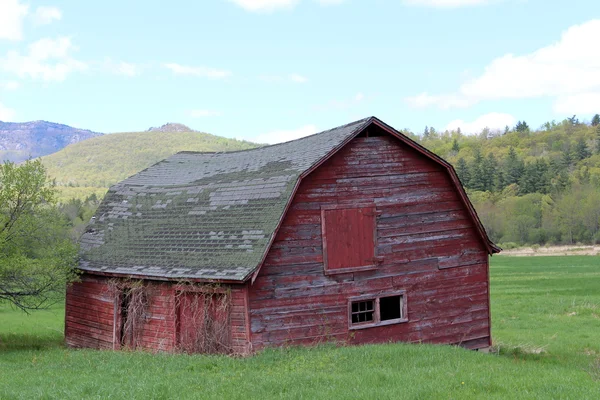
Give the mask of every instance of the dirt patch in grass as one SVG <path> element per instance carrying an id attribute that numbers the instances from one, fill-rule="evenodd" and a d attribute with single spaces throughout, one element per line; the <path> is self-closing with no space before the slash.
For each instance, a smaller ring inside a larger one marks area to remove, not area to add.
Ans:
<path id="1" fill-rule="evenodd" d="M 537 247 L 525 247 L 507 250 L 503 250 L 500 254 L 510 256 L 557 256 L 580 255 L 586 255 L 595 256 L 600 255 L 600 246 L 597 245 L 593 246 L 586 246 L 572 245 L 570 246 L 559 246 Z"/>

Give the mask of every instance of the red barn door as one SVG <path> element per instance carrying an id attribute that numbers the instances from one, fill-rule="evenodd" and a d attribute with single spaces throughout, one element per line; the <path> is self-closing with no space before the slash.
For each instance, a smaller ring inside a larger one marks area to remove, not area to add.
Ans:
<path id="1" fill-rule="evenodd" d="M 229 353 L 231 349 L 230 342 L 231 330 L 229 312 L 229 294 L 223 293 L 179 292 L 177 299 L 177 340 L 180 350 L 190 353 Z"/>

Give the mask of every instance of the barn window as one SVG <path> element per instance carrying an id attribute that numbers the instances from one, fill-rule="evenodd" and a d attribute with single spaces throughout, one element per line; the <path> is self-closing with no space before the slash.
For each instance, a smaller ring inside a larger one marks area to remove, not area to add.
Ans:
<path id="1" fill-rule="evenodd" d="M 343 273 L 374 269 L 380 260 L 376 255 L 376 210 L 373 204 L 365 205 L 346 205 L 324 206 L 321 210 L 321 215 L 323 246 L 323 259 L 326 274 Z"/>
<path id="2" fill-rule="evenodd" d="M 400 323 L 408 321 L 407 315 L 406 298 L 405 291 L 375 296 L 363 296 L 355 298 L 351 298 L 349 302 L 349 315 L 350 329 L 358 329 Z"/>

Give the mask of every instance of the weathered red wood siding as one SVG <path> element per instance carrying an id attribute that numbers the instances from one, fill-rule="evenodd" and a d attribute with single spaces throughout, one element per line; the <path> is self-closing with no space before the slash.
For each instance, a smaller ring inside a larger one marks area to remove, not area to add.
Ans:
<path id="1" fill-rule="evenodd" d="M 311 343 L 333 339 L 353 343 L 400 341 L 448 343 L 461 343 L 469 347 L 482 347 L 490 344 L 488 290 L 488 257 L 474 224 L 444 168 L 410 149 L 391 136 L 355 139 L 303 180 L 256 281 L 249 287 L 251 338 L 254 348 L 291 343 Z M 375 270 L 333 275 L 324 275 L 321 229 L 321 207 L 342 204 L 362 204 L 371 200 L 375 203 L 377 214 L 377 255 L 383 259 Z M 348 298 L 357 296 L 373 295 L 405 289 L 408 309 L 408 322 L 349 331 Z"/>
<path id="2" fill-rule="evenodd" d="M 115 302 L 116 292 L 110 288 L 109 279 L 116 279 L 88 274 L 83 274 L 80 281 L 69 286 L 67 290 L 65 324 L 65 336 L 67 345 L 74 347 L 84 347 L 102 349 L 117 349 L 121 347 L 118 329 L 114 329 L 115 322 L 119 325 L 119 312 Z M 135 348 L 159 351 L 177 351 L 177 328 L 176 287 L 175 282 L 163 282 L 146 280 L 143 285 L 147 302 L 144 323 L 136 328 Z M 230 290 L 231 296 L 230 320 L 231 330 L 231 346 L 234 354 L 247 354 L 250 350 L 248 330 L 247 303 L 247 291 L 244 285 L 223 286 L 223 290 Z"/>
<path id="3" fill-rule="evenodd" d="M 65 337 L 67 345 L 74 347 L 82 347 L 102 349 L 113 349 L 114 296 L 110 291 L 105 279 L 83 274 L 80 281 L 68 286 L 66 296 L 65 325 Z"/>

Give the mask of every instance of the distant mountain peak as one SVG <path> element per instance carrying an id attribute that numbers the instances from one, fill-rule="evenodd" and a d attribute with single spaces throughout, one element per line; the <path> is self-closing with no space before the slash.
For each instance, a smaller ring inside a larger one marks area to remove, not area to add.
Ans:
<path id="1" fill-rule="evenodd" d="M 67 125 L 45 121 L 37 120 L 38 121 L 18 122 L 4 122 L 0 121 L 0 161 L 7 161 L 19 162 L 31 157 L 33 158 L 53 153 L 71 144 L 94 137 L 100 136 L 103 134 L 87 130 L 74 128 Z"/>
<path id="2" fill-rule="evenodd" d="M 161 132 L 170 132 L 168 133 L 174 132 L 176 133 L 181 132 L 194 132 L 194 130 L 183 124 L 179 123 L 167 123 L 159 127 L 152 127 L 148 129 L 148 132 L 152 132 L 156 131 Z"/>

